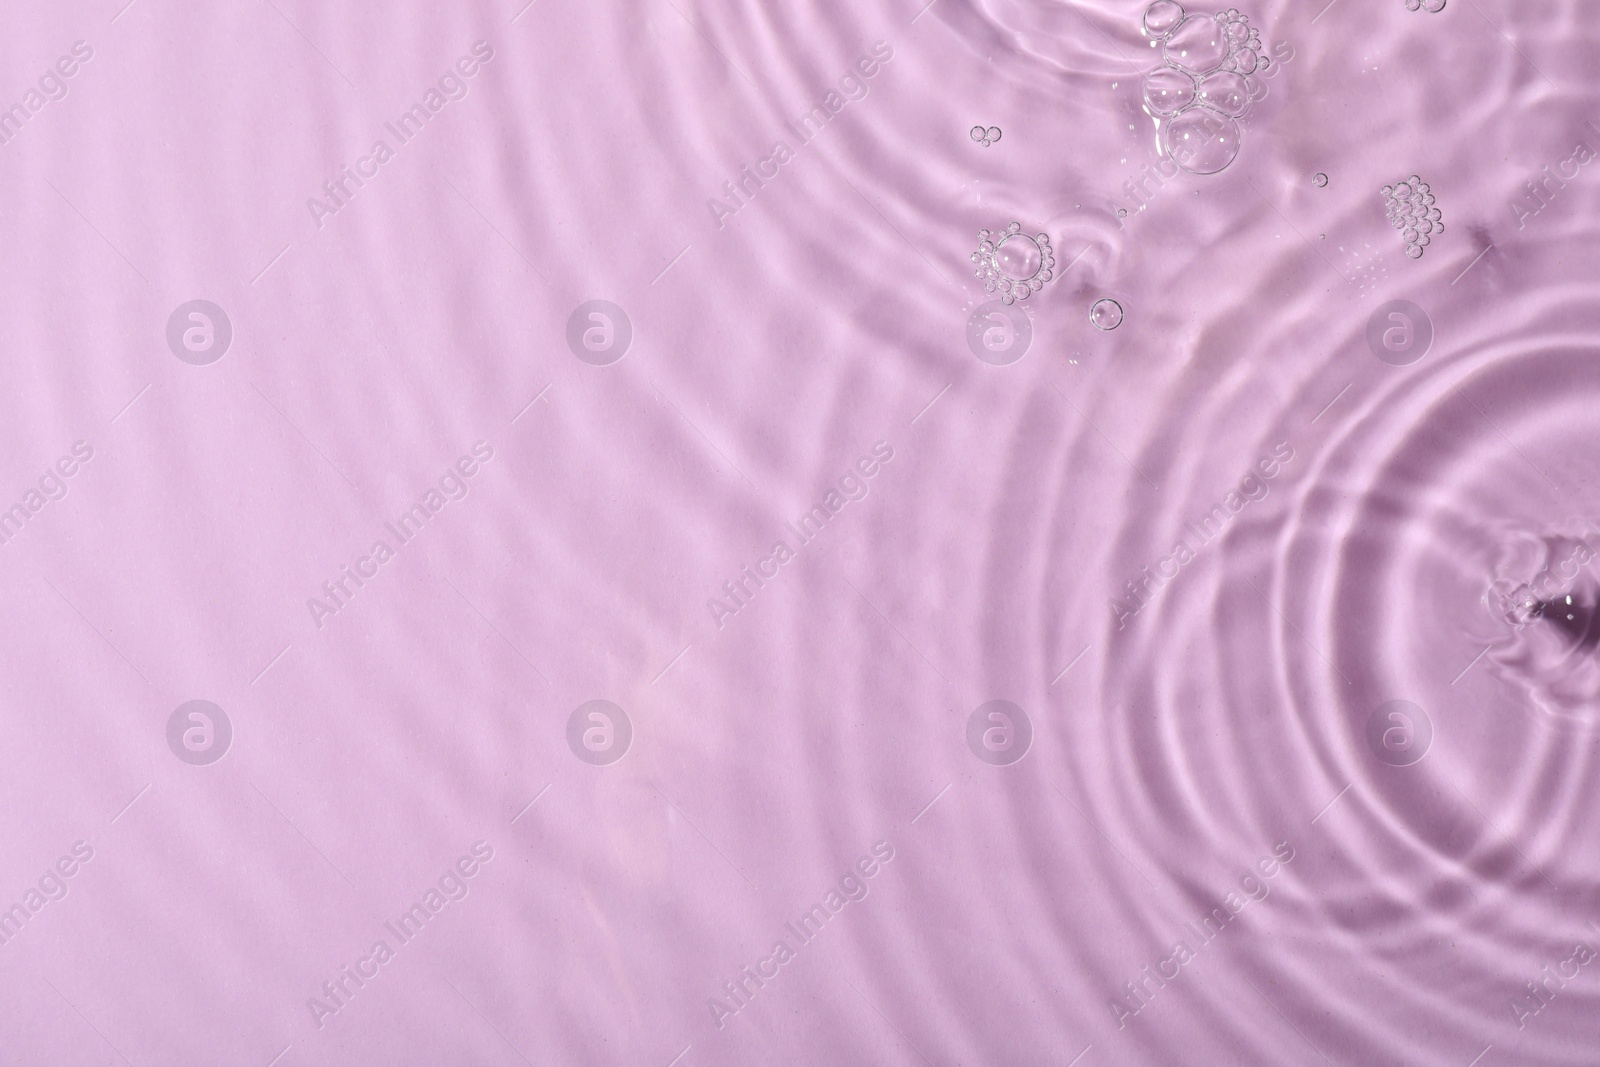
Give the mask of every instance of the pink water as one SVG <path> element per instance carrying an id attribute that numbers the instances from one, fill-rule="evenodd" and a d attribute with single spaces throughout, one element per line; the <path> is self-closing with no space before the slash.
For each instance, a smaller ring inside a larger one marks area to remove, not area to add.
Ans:
<path id="1" fill-rule="evenodd" d="M 1600 253 L 1600 26 L 1580 0 L 1261 0 L 1241 6 L 1079 0 L 586 4 L 557 0 L 410 6 L 83 0 L 6 7 L 0 58 L 0 287 L 6 312 L 0 496 L 0 1063 L 174 1065 L 1252 1064 L 1499 1065 L 1600 1063 L 1600 619 Z"/>

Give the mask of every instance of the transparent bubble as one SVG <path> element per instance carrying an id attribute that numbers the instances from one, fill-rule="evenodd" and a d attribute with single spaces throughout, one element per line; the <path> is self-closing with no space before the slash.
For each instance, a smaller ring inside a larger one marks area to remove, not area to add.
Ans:
<path id="1" fill-rule="evenodd" d="M 1415 243 L 1422 247 L 1426 247 L 1431 241 L 1431 237 L 1425 232 L 1420 232 Z"/>
<path id="2" fill-rule="evenodd" d="M 1436 13 L 1442 10 L 1446 5 L 1446 0 L 1424 0 L 1423 6 L 1430 12 Z"/>
<path id="3" fill-rule="evenodd" d="M 1394 187 L 1385 185 L 1381 191 L 1383 196 L 1386 198 L 1392 197 L 1394 191 Z"/>
<path id="4" fill-rule="evenodd" d="M 1403 231 L 1402 236 L 1407 243 L 1414 243 L 1418 237 L 1418 231 L 1413 228 L 1408 227 Z"/>
<path id="5" fill-rule="evenodd" d="M 1128 213 L 1125 208 L 1118 208 L 1116 212 L 1118 218 L 1126 218 Z"/>
<path id="6" fill-rule="evenodd" d="M 1236 41 L 1242 42 L 1250 38 L 1251 32 L 1247 23 L 1241 21 L 1230 23 L 1227 28 L 1228 36 Z"/>
<path id="7" fill-rule="evenodd" d="M 1091 324 L 1103 331 L 1109 331 L 1118 327 L 1122 323 L 1124 312 L 1120 304 L 1116 301 L 1109 298 L 1102 298 L 1094 303 L 1090 309 L 1089 316 Z"/>
<path id="8" fill-rule="evenodd" d="M 1226 35 L 1214 17 L 1196 15 L 1184 19 L 1163 42 L 1163 53 L 1169 63 L 1195 74 L 1205 74 L 1218 68 L 1229 53 Z"/>
<path id="9" fill-rule="evenodd" d="M 1319 172 L 1314 175 L 1312 180 L 1314 185 L 1319 188 L 1326 187 L 1329 180 L 1326 173 Z"/>
<path id="10" fill-rule="evenodd" d="M 1195 97 L 1195 83 L 1189 75 L 1170 67 L 1161 67 L 1145 76 L 1143 90 L 1145 105 L 1152 114 L 1161 115 L 1171 114 L 1189 105 Z"/>
<path id="11" fill-rule="evenodd" d="M 1240 147 L 1240 129 L 1233 119 L 1208 107 L 1196 105 L 1175 116 L 1162 131 L 1163 146 L 1166 152 L 1181 169 L 1193 174 L 1215 174 L 1228 166 L 1237 155 Z"/>
<path id="12" fill-rule="evenodd" d="M 1143 21 L 1145 31 L 1151 36 L 1159 38 L 1169 33 L 1183 20 L 1184 11 L 1181 5 L 1173 0 L 1156 0 L 1145 11 Z"/>
<path id="13" fill-rule="evenodd" d="M 1257 69 L 1259 62 L 1256 53 L 1248 48 L 1236 53 L 1232 58 L 1235 67 L 1241 74 L 1251 74 Z"/>
<path id="14" fill-rule="evenodd" d="M 1220 71 L 1205 77 L 1198 85 L 1197 94 L 1201 101 L 1228 115 L 1241 116 L 1250 103 L 1249 90 L 1244 78 L 1235 73 Z"/>
<path id="15" fill-rule="evenodd" d="M 1408 244 L 1405 250 L 1406 254 L 1409 258 L 1416 259 L 1420 258 L 1423 253 L 1422 246 L 1415 244 Z"/>
<path id="16" fill-rule="evenodd" d="M 1403 200 L 1410 198 L 1412 190 L 1408 183 L 1403 182 L 1394 186 L 1394 196 Z"/>
<path id="17" fill-rule="evenodd" d="M 969 137 L 976 142 L 982 142 L 985 138 L 985 129 L 980 126 L 973 126 L 969 132 Z"/>
<path id="18" fill-rule="evenodd" d="M 1421 0 L 1404 0 L 1406 9 L 1412 11 L 1416 11 L 1420 9 L 1421 5 Z"/>
<path id="19" fill-rule="evenodd" d="M 1039 271 L 1043 258 L 1043 254 L 1038 244 L 1032 237 L 1021 234 L 1013 234 L 999 244 L 995 253 L 995 261 L 1000 270 L 1009 277 L 1015 279 L 1030 279 Z"/>

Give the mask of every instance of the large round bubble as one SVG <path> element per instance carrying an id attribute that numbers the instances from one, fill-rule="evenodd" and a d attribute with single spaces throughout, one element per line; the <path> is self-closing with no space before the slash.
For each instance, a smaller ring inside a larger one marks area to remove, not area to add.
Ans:
<path id="1" fill-rule="evenodd" d="M 1167 115 L 1178 111 L 1193 102 L 1195 95 L 1195 83 L 1189 75 L 1170 67 L 1161 67 L 1146 76 L 1143 85 L 1144 102 L 1150 113 L 1156 115 Z"/>
<path id="2" fill-rule="evenodd" d="M 995 257 L 996 264 L 1002 273 L 1015 280 L 1027 280 L 1033 278 L 1039 271 L 1044 257 L 1038 243 L 1030 235 L 1018 233 L 1004 238 L 996 248 Z"/>
<path id="3" fill-rule="evenodd" d="M 1159 38 L 1167 34 L 1183 19 L 1184 11 L 1180 4 L 1172 0 L 1156 0 L 1146 9 L 1143 20 L 1144 29 L 1150 36 Z"/>
<path id="4" fill-rule="evenodd" d="M 1240 129 L 1231 117 L 1208 107 L 1196 105 L 1175 116 L 1162 130 L 1162 143 L 1165 151 L 1182 170 L 1194 174 L 1211 174 L 1219 172 L 1232 162 L 1240 149 Z"/>
<path id="5" fill-rule="evenodd" d="M 1224 27 L 1213 17 L 1206 14 L 1187 17 L 1163 42 L 1163 53 L 1169 63 L 1197 75 L 1208 73 L 1218 68 L 1229 55 L 1228 39 Z"/>
<path id="6" fill-rule="evenodd" d="M 1207 76 L 1198 84 L 1197 91 L 1199 102 L 1206 104 L 1227 115 L 1238 117 L 1248 108 L 1251 99 L 1248 86 L 1244 78 L 1236 73 L 1220 71 Z"/>

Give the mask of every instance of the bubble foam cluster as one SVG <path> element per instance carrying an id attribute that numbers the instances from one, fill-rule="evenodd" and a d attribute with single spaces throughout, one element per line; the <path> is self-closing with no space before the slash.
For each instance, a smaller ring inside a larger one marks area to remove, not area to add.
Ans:
<path id="1" fill-rule="evenodd" d="M 1049 237 L 1043 233 L 1032 235 L 1022 233 L 1020 223 L 1014 222 L 997 234 L 985 229 L 979 232 L 980 246 L 969 258 L 976 265 L 974 276 L 983 282 L 986 293 L 998 292 L 1000 300 L 1007 305 L 1040 290 L 1052 277 L 1055 263 Z"/>
<path id="2" fill-rule="evenodd" d="M 1143 84 L 1144 108 L 1160 122 L 1162 150 L 1183 170 L 1197 174 L 1217 173 L 1231 162 L 1241 146 L 1237 121 L 1260 95 L 1252 91 L 1249 76 L 1271 64 L 1257 30 L 1249 24 L 1248 17 L 1233 8 L 1217 14 L 1187 14 L 1177 0 L 1153 0 L 1143 15 L 1143 32 L 1160 43 L 1164 65 L 1146 74 Z"/>
<path id="3" fill-rule="evenodd" d="M 1444 231 L 1442 216 L 1428 185 L 1415 174 L 1382 190 L 1388 219 L 1393 227 L 1402 231 L 1406 255 L 1413 259 L 1420 258 L 1432 238 L 1441 235 Z"/>

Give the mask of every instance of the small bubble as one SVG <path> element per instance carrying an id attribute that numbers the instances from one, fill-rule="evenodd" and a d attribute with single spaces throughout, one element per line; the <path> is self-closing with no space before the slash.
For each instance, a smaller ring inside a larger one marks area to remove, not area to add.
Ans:
<path id="1" fill-rule="evenodd" d="M 1094 303 L 1090 310 L 1089 316 L 1091 324 L 1103 331 L 1109 331 L 1118 327 L 1123 320 L 1123 309 L 1118 302 L 1109 298 L 1102 298 Z"/>
<path id="2" fill-rule="evenodd" d="M 1127 217 L 1128 212 L 1123 208 L 1118 208 L 1116 213 L 1118 218 L 1123 218 Z"/>
<path id="3" fill-rule="evenodd" d="M 1312 180 L 1314 185 L 1319 188 L 1327 186 L 1329 180 L 1327 174 L 1322 172 L 1319 172 L 1314 175 Z"/>

